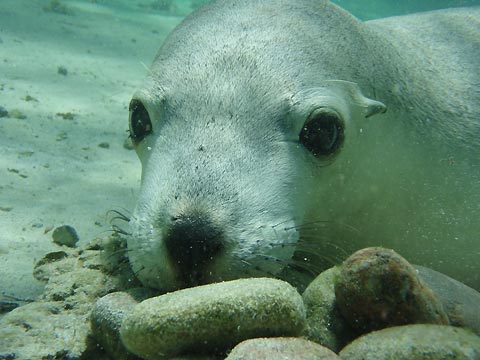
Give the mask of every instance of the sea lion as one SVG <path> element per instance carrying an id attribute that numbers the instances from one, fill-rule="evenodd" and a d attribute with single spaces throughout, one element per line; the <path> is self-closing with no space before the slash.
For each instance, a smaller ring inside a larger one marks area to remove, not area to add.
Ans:
<path id="1" fill-rule="evenodd" d="M 216 0 L 190 15 L 164 42 L 142 87 L 134 95 L 130 105 L 130 134 L 142 165 L 141 192 L 131 220 L 128 254 L 132 269 L 146 286 L 169 290 L 216 281 L 250 276 L 279 275 L 286 269 L 314 274 L 359 248 L 370 246 L 391 247 L 412 262 L 436 269 L 480 289 L 480 108 L 480 9 L 455 9 L 363 22 L 326 0 Z"/>

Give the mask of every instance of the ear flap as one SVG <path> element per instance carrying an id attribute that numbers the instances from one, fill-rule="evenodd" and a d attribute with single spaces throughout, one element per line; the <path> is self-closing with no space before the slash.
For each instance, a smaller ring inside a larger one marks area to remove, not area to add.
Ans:
<path id="1" fill-rule="evenodd" d="M 308 113 L 319 104 L 331 104 L 345 115 L 352 114 L 360 115 L 360 117 L 367 118 L 380 113 L 385 113 L 387 108 L 382 102 L 365 97 L 356 83 L 340 80 L 326 80 L 321 82 L 318 87 L 305 89 L 297 93 L 292 99 L 293 107 L 299 109 L 304 114 Z"/>
<path id="2" fill-rule="evenodd" d="M 367 102 L 365 110 L 366 110 L 365 114 L 365 118 L 367 118 L 374 115 L 384 113 L 387 111 L 387 107 L 382 103 L 378 101 L 366 98 L 363 98 L 367 100 Z"/>
<path id="3" fill-rule="evenodd" d="M 364 109 L 364 114 L 365 118 L 378 114 L 387 112 L 387 108 L 382 102 L 365 97 L 362 93 L 358 85 L 352 82 L 339 80 L 329 80 L 324 82 L 329 87 L 331 87 L 334 91 L 339 90 L 345 94 L 345 93 L 350 95 L 351 100 L 362 108 Z"/>

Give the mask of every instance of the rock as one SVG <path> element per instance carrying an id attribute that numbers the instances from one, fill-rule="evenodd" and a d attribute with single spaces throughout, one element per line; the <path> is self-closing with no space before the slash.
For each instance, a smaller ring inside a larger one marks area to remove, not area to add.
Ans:
<path id="1" fill-rule="evenodd" d="M 90 301 L 92 302 L 97 298 L 119 289 L 119 283 L 106 274 L 99 270 L 94 270 L 83 268 L 77 268 L 73 271 L 68 273 L 60 274 L 50 278 L 45 287 L 45 291 L 42 297 L 47 300 L 60 301 L 67 301 L 71 304 L 73 302 L 77 303 L 82 303 Z"/>
<path id="2" fill-rule="evenodd" d="M 114 263 L 114 259 L 121 260 L 122 254 L 108 252 L 98 240 L 93 243 L 75 249 L 65 248 L 61 251 L 48 254 L 37 263 L 34 272 L 36 278 L 46 283 L 43 294 L 36 301 L 14 309 L 0 318 L 0 359 L 27 359 L 31 360 L 58 359 L 78 360 L 83 359 L 106 359 L 100 347 L 91 335 L 89 318 L 92 306 L 99 297 L 111 292 L 138 286 L 130 267 L 122 263 Z M 112 235 L 106 242 L 110 244 L 107 249 L 123 248 L 122 239 Z M 103 259 L 109 259 L 106 264 Z"/>
<path id="3" fill-rule="evenodd" d="M 64 119 L 65 120 L 74 120 L 76 116 L 77 115 L 71 112 L 57 112 L 55 115 Z"/>
<path id="4" fill-rule="evenodd" d="M 480 337 L 464 329 L 448 326 L 428 324 L 417 324 L 394 327 L 372 332 L 357 339 L 343 349 L 339 354 L 342 359 L 347 360 L 384 360 L 388 359 L 401 360 L 443 360 L 447 359 L 464 360 L 476 360 L 480 359 Z"/>
<path id="5" fill-rule="evenodd" d="M 8 111 L 8 115 L 10 118 L 21 119 L 26 119 L 27 117 L 21 110 L 17 109 L 10 109 L 12 110 Z"/>
<path id="6" fill-rule="evenodd" d="M 1 117 L 5 117 L 9 116 L 9 114 L 7 110 L 2 106 L 0 106 L 0 119 Z"/>
<path id="7" fill-rule="evenodd" d="M 434 270 L 420 266 L 415 265 L 420 277 L 436 294 L 448 316 L 451 325 L 468 328 L 480 336 L 480 293 L 464 284 Z"/>
<path id="8" fill-rule="evenodd" d="M 59 0 L 50 0 L 48 4 L 43 7 L 43 10 L 47 12 L 53 12 L 59 14 L 67 15 L 71 15 L 72 11 L 65 5 Z"/>
<path id="9" fill-rule="evenodd" d="M 76 259 L 72 256 L 71 252 L 61 251 L 57 251 L 48 253 L 34 265 L 33 276 L 38 280 L 42 282 L 48 282 L 49 278 L 55 275 L 68 272 L 73 271 L 76 265 Z"/>
<path id="10" fill-rule="evenodd" d="M 58 66 L 57 69 L 57 73 L 61 75 L 66 76 L 68 75 L 68 71 L 66 67 L 62 66 Z"/>
<path id="11" fill-rule="evenodd" d="M 120 331 L 122 341 L 128 350 L 146 359 L 159 359 L 188 354 L 201 355 L 218 353 L 224 351 L 243 340 L 255 337 L 282 336 L 297 336 L 301 331 L 305 322 L 305 311 L 301 297 L 295 289 L 287 283 L 279 280 L 264 278 L 251 278 L 207 285 L 181 290 L 146 300 L 137 305 L 124 319 Z"/>
<path id="12" fill-rule="evenodd" d="M 62 302 L 35 302 L 20 307 L 10 312 L 3 317 L 0 323 L 0 360 L 7 354 L 15 355 L 12 359 L 28 359 L 32 360 L 52 358 L 78 359 L 82 355 L 92 358 L 87 356 L 97 349 L 95 343 L 90 341 L 88 335 L 90 330 L 84 314 L 80 311 L 64 311 Z M 58 354 L 64 354 L 64 357 L 54 357 Z"/>
<path id="13" fill-rule="evenodd" d="M 57 244 L 58 245 L 64 245 L 71 248 L 75 247 L 77 242 L 78 242 L 79 238 L 74 228 L 68 225 L 58 226 L 53 232 L 52 235 L 53 242 Z"/>
<path id="14" fill-rule="evenodd" d="M 352 327 L 362 333 L 397 325 L 420 323 L 449 324 L 448 318 L 442 307 L 441 303 L 432 291 L 418 276 L 415 268 L 393 250 L 378 248 L 367 248 L 356 252 L 344 262 L 335 285 L 335 292 L 338 306 L 342 314 Z"/>
<path id="15" fill-rule="evenodd" d="M 104 349 L 110 356 L 116 360 L 131 360 L 139 358 L 127 351 L 120 340 L 119 330 L 123 319 L 127 313 L 131 311 L 138 302 L 154 295 L 146 289 L 139 289 L 135 291 L 111 293 L 97 300 L 90 316 L 92 332 L 97 341 L 101 344 Z"/>
<path id="16" fill-rule="evenodd" d="M 301 336 L 324 346 L 336 352 L 340 351 L 344 346 L 354 338 L 356 334 L 346 321 L 341 314 L 336 301 L 334 289 L 334 282 L 340 271 L 340 267 L 334 267 L 323 272 L 308 286 L 302 296 L 306 311 L 306 326 Z"/>
<path id="17" fill-rule="evenodd" d="M 233 349 L 225 360 L 256 360 L 260 359 L 265 360 L 292 359 L 299 360 L 341 360 L 336 354 L 327 348 L 313 342 L 299 338 L 280 338 L 260 338 L 247 340 L 240 343 Z"/>

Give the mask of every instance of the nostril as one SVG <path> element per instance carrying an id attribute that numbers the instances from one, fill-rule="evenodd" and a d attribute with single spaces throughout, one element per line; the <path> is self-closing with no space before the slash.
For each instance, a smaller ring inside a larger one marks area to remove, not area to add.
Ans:
<path id="1" fill-rule="evenodd" d="M 223 235 L 221 230 L 212 222 L 208 216 L 199 212 L 195 212 L 191 214 L 182 214 L 178 216 L 172 217 L 172 222 L 167 231 L 165 242 L 165 246 L 172 261 L 175 265 L 183 281 L 189 283 L 202 281 L 206 267 L 223 248 Z"/>

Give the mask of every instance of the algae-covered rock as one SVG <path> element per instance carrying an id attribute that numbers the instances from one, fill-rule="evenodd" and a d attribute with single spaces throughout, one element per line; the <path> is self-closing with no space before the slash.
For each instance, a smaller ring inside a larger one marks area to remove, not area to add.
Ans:
<path id="1" fill-rule="evenodd" d="M 301 335 L 306 338 L 337 352 L 355 337 L 355 333 L 342 316 L 336 302 L 334 287 L 335 280 L 340 271 L 340 268 L 334 267 L 323 272 L 308 286 L 302 296 L 306 311 L 306 325 Z"/>
<path id="2" fill-rule="evenodd" d="M 52 241 L 58 245 L 63 245 L 71 248 L 75 247 L 78 241 L 79 241 L 79 237 L 75 229 L 72 226 L 65 225 L 55 228 L 52 234 Z"/>
<path id="3" fill-rule="evenodd" d="M 154 295 L 150 290 L 142 288 L 131 289 L 127 292 L 119 292 L 111 293 L 97 300 L 94 306 L 90 317 L 92 332 L 97 341 L 101 344 L 105 351 L 116 360 L 128 360 L 139 359 L 137 357 L 126 350 L 121 341 L 119 330 L 124 317 L 131 311 L 138 302 Z"/>
<path id="4" fill-rule="evenodd" d="M 128 350 L 146 359 L 158 359 L 191 353 L 196 354 L 221 352 L 243 340 L 256 337 L 283 336 L 296 336 L 301 332 L 305 321 L 305 311 L 301 297 L 295 289 L 287 283 L 279 280 L 263 278 L 255 279 L 243 279 L 207 285 L 181 290 L 146 300 L 136 306 L 131 313 L 124 318 L 120 331 L 122 341 Z"/>
<path id="5" fill-rule="evenodd" d="M 256 360 L 260 359 L 265 360 L 291 359 L 300 360 L 341 360 L 336 354 L 327 348 L 313 342 L 299 338 L 260 338 L 247 340 L 242 342 L 235 347 L 225 360 Z"/>
<path id="6" fill-rule="evenodd" d="M 369 333 L 357 339 L 343 349 L 339 354 L 342 359 L 347 360 L 444 360 L 450 359 L 461 360 L 480 360 L 480 337 L 467 330 L 449 326 L 426 324 L 416 324 L 389 328 Z"/>
<path id="7" fill-rule="evenodd" d="M 64 357 L 57 358 L 76 359 L 87 355 L 95 350 L 96 346 L 89 338 L 90 329 L 85 312 L 77 309 L 65 311 L 63 302 L 35 302 L 20 307 L 5 315 L 0 322 L 0 359 L 11 353 L 14 359 L 54 359 L 57 354 L 64 354 Z"/>
<path id="8" fill-rule="evenodd" d="M 464 284 L 441 273 L 425 267 L 414 265 L 420 277 L 436 294 L 449 318 L 451 325 L 468 328 L 480 336 L 480 293 Z"/>
<path id="9" fill-rule="evenodd" d="M 342 314 L 353 328 L 363 333 L 391 326 L 419 323 L 449 324 L 448 318 L 439 300 L 433 292 L 419 277 L 415 268 L 393 250 L 381 248 L 367 248 L 358 251 L 349 257 L 342 265 L 335 287 L 335 292 L 338 305 Z"/>
<path id="10" fill-rule="evenodd" d="M 104 359 L 101 349 L 91 335 L 90 322 L 90 312 L 97 298 L 118 289 L 127 289 L 138 284 L 135 280 L 130 268 L 121 261 L 122 252 L 108 252 L 103 244 L 108 243 L 111 250 L 122 248 L 122 239 L 116 236 L 107 239 L 100 239 L 74 249 L 68 248 L 48 254 L 39 261 L 35 267 L 34 274 L 36 278 L 46 283 L 43 294 L 34 302 L 17 308 L 4 315 L 0 320 L 0 359 L 25 359 L 32 360 L 55 359 L 94 359 L 99 360 Z"/>

